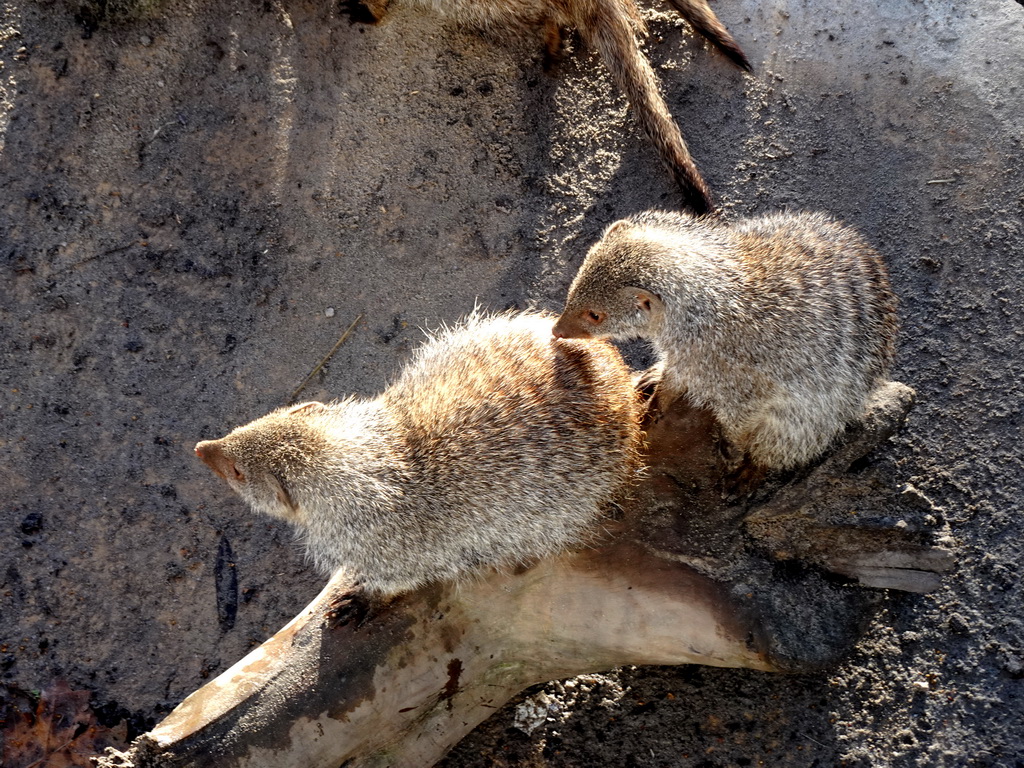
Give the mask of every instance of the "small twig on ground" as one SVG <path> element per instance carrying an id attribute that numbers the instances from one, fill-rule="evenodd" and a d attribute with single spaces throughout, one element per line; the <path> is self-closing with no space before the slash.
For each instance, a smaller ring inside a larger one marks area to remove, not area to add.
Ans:
<path id="1" fill-rule="evenodd" d="M 813 738 L 807 734 L 802 732 L 797 732 L 799 736 L 801 736 L 818 745 L 824 748 L 828 749 L 828 746 L 817 740 Z"/>
<path id="2" fill-rule="evenodd" d="M 166 128 L 179 122 L 178 120 L 172 120 L 174 121 L 169 121 L 161 125 L 155 129 L 151 137 L 150 142 L 156 139 L 161 132 Z"/>
<path id="3" fill-rule="evenodd" d="M 362 318 L 362 313 L 356 317 L 343 333 L 334 346 L 317 364 L 304 380 L 291 395 L 288 402 L 293 403 L 298 395 L 306 386 L 309 382 L 333 356 L 350 334 L 357 324 Z"/>
<path id="4" fill-rule="evenodd" d="M 120 246 L 115 246 L 99 252 L 67 266 L 54 270 L 53 274 L 56 276 L 80 267 L 102 257 L 125 251 L 136 246 L 145 247 L 149 244 L 144 240 L 138 239 Z"/>

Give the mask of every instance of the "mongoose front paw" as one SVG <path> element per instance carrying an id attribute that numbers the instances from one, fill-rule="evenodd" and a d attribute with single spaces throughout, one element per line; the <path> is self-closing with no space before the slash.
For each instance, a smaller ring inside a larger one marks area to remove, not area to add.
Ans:
<path id="1" fill-rule="evenodd" d="M 758 465 L 752 461 L 748 455 L 744 455 L 742 462 L 723 477 L 722 499 L 728 503 L 737 503 L 752 496 L 766 480 L 768 473 L 767 468 Z"/>
<path id="2" fill-rule="evenodd" d="M 325 624 L 329 630 L 352 624 L 355 629 L 361 628 L 375 613 L 374 608 L 375 604 L 364 589 L 357 587 L 352 590 L 332 597 L 324 614 Z"/>
<path id="3" fill-rule="evenodd" d="M 633 378 L 634 387 L 645 401 L 653 399 L 664 374 L 663 365 L 657 364 L 635 374 Z"/>

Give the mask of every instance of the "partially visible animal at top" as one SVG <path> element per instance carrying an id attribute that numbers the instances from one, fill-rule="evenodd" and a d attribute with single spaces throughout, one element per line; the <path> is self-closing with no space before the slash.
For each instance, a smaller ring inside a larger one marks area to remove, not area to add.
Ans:
<path id="1" fill-rule="evenodd" d="M 427 9 L 466 25 L 484 29 L 539 28 L 543 30 L 547 63 L 557 58 L 561 50 L 563 27 L 576 27 L 588 45 L 597 50 L 619 88 L 624 92 L 644 131 L 653 143 L 689 207 L 698 213 L 708 212 L 714 208 L 710 191 L 695 163 L 662 95 L 653 69 L 638 44 L 637 35 L 647 32 L 634 0 L 363 0 L 352 3 L 366 9 L 370 20 L 381 20 L 390 6 L 402 4 Z M 748 72 L 751 68 L 746 56 L 705 0 L 668 0 L 671 6 L 700 34 L 734 63 Z"/>
<path id="2" fill-rule="evenodd" d="M 894 356 L 897 330 L 896 302 L 882 258 L 855 231 L 820 213 L 778 213 L 731 223 L 679 213 L 649 211 L 615 222 L 589 251 L 570 287 L 563 312 L 552 331 L 557 337 L 649 338 L 661 361 L 661 391 L 668 399 L 686 394 L 695 404 L 710 407 L 720 422 L 724 436 L 762 468 L 790 469 L 818 458 L 849 423 L 860 417 L 870 391 L 884 381 Z"/>
<path id="3" fill-rule="evenodd" d="M 389 597 L 434 581 L 455 581 L 486 568 L 518 566 L 596 540 L 602 515 L 634 478 L 639 466 L 641 404 L 626 366 L 612 345 L 552 338 L 554 315 L 527 313 L 489 317 L 474 316 L 455 328 L 442 331 L 421 348 L 396 381 L 374 400 L 349 399 L 331 404 L 313 402 L 279 409 L 216 440 L 197 443 L 196 454 L 257 511 L 288 520 L 299 528 L 309 557 L 325 573 L 346 568 L 370 595 Z"/>

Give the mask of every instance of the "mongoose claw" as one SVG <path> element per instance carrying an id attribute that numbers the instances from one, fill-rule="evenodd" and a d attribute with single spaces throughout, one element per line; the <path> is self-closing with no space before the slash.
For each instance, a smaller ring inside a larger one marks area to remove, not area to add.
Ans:
<path id="1" fill-rule="evenodd" d="M 752 462 L 746 454 L 741 464 L 723 477 L 722 500 L 729 504 L 737 503 L 753 496 L 767 478 L 767 469 Z"/>
<path id="2" fill-rule="evenodd" d="M 653 398 L 664 374 L 663 365 L 657 364 L 635 374 L 633 379 L 634 387 L 646 401 Z"/>
<path id="3" fill-rule="evenodd" d="M 358 587 L 352 590 L 331 597 L 324 615 L 325 625 L 328 629 L 336 629 L 353 623 L 353 629 L 360 629 L 373 615 L 373 604 L 364 589 Z"/>

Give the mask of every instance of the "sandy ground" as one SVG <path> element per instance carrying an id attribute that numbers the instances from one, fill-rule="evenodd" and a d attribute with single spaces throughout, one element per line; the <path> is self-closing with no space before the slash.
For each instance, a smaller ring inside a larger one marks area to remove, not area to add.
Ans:
<path id="1" fill-rule="evenodd" d="M 542 73 L 537 40 L 493 40 L 419 14 L 397 13 L 380 27 L 351 26 L 329 2 L 217 0 L 170 3 L 153 19 L 98 29 L 88 37 L 61 2 L 0 2 L 0 447 L 0 669 L 6 684 L 35 690 L 60 677 L 92 693 L 94 709 L 142 730 L 285 623 L 316 594 L 323 580 L 306 567 L 287 527 L 252 515 L 191 454 L 192 445 L 282 404 L 358 315 L 355 332 L 306 390 L 310 399 L 380 391 L 428 328 L 457 318 L 475 306 L 557 308 L 586 248 L 609 222 L 642 209 L 678 206 L 678 197 L 598 60 L 578 43 L 554 78 Z M 895 378 L 916 387 L 920 399 L 907 427 L 884 452 L 895 482 L 911 483 L 934 501 L 958 546 L 958 565 L 939 592 L 923 597 L 885 595 L 849 660 L 817 674 L 792 676 L 705 668 L 640 668 L 544 688 L 554 697 L 553 716 L 529 736 L 512 726 L 512 707 L 496 715 L 450 753 L 446 766 L 1024 766 L 1024 635 L 1019 522 L 1024 476 L 1020 447 L 1024 334 L 1024 6 L 1016 2 L 722 0 L 715 6 L 756 67 L 747 77 L 707 50 L 663 6 L 643 8 L 653 31 L 647 47 L 696 158 L 729 217 L 784 208 L 827 209 L 862 231 L 888 258 L 904 324 Z M 215 596 L 217 557 L 236 566 L 240 599 L 235 616 Z"/>

